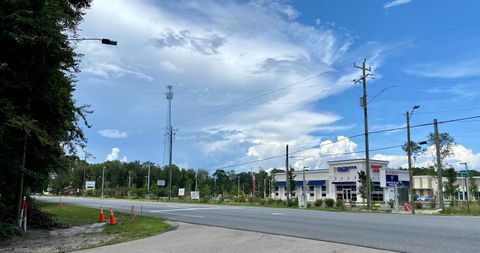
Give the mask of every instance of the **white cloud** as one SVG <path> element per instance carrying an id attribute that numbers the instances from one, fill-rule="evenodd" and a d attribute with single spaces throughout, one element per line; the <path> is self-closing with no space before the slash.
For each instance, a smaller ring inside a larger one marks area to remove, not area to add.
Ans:
<path id="1" fill-rule="evenodd" d="M 110 161 L 119 160 L 118 158 L 119 158 L 120 149 L 116 147 L 114 147 L 113 149 L 112 147 L 111 153 L 107 155 L 105 161 Z M 127 156 L 125 156 L 121 159 L 120 160 L 122 162 L 127 162 Z"/>
<path id="2" fill-rule="evenodd" d="M 386 3 L 384 6 L 385 10 L 386 9 L 390 8 L 395 7 L 406 4 L 411 2 L 413 0 L 394 0 L 394 1 Z"/>
<path id="3" fill-rule="evenodd" d="M 98 134 L 104 137 L 111 138 L 127 138 L 129 133 L 115 129 L 105 129 L 99 131 Z"/>
<path id="4" fill-rule="evenodd" d="M 354 41 L 352 36 L 331 26 L 306 26 L 294 20 L 301 14 L 291 6 L 281 1 L 254 1 L 248 4 L 232 1 L 204 1 L 200 2 L 184 1 L 153 2 L 149 1 L 104 0 L 93 2 L 92 8 L 88 11 L 81 29 L 86 34 L 101 34 L 109 31 L 105 36 L 119 41 L 118 47 L 100 51 L 100 44 L 79 44 L 79 51 L 85 54 L 83 68 L 87 75 L 99 76 L 105 79 L 105 83 L 115 83 L 117 77 L 134 76 L 138 82 L 125 84 L 135 92 L 164 93 L 164 84 L 174 84 L 174 101 L 188 101 L 189 107 L 184 104 L 175 108 L 174 126 L 182 121 L 191 119 L 206 112 L 234 104 L 268 91 L 279 90 L 254 100 L 179 126 L 177 141 L 199 154 L 197 159 L 183 151 L 176 157 L 178 163 L 187 163 L 196 166 L 195 162 L 204 163 L 203 157 L 208 156 L 209 160 L 223 164 L 229 155 L 240 161 L 255 158 L 260 159 L 272 154 L 282 153 L 286 143 L 297 146 L 319 141 L 319 134 L 344 130 L 351 126 L 336 126 L 342 116 L 319 111 L 311 106 L 315 102 L 352 87 L 351 80 L 358 77 L 358 72 L 353 68 L 346 72 L 337 70 L 338 65 L 343 65 L 345 54 L 356 58 L 358 53 L 349 51 Z M 369 44 L 367 50 L 360 46 L 361 58 L 365 57 L 365 52 L 374 56 L 369 61 L 374 68 L 380 64 L 378 44 Z M 206 135 L 206 141 L 185 136 Z M 319 76 L 292 86 L 291 84 L 315 75 Z M 136 102 L 141 103 L 143 97 L 139 96 Z M 151 80 L 163 80 L 159 84 Z"/>
<path id="5" fill-rule="evenodd" d="M 443 64 L 434 63 L 424 64 L 419 64 L 403 70 L 408 74 L 432 78 L 453 78 L 472 77 L 476 77 L 480 76 L 480 66 L 479 68 L 480 60 L 468 60 L 462 62 Z"/>

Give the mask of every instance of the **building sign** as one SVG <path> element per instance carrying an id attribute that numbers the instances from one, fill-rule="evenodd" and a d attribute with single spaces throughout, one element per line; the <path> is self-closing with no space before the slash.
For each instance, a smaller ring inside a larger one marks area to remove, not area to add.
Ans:
<path id="1" fill-rule="evenodd" d="M 380 165 L 371 165 L 370 167 L 372 172 L 375 173 L 379 173 L 381 168 L 384 166 Z"/>
<path id="2" fill-rule="evenodd" d="M 165 180 L 157 180 L 157 186 L 165 186 Z"/>
<path id="3" fill-rule="evenodd" d="M 392 170 L 386 169 L 380 171 L 380 186 L 382 187 L 398 185 L 400 184 L 399 177 L 399 171 L 397 170 Z"/>
<path id="4" fill-rule="evenodd" d="M 349 170 L 355 170 L 358 168 L 355 166 L 340 166 L 335 168 L 336 172 L 349 172 Z"/>
<path id="5" fill-rule="evenodd" d="M 95 189 L 95 186 L 96 182 L 94 181 L 86 181 L 85 187 L 87 190 L 91 189 Z"/>
<path id="6" fill-rule="evenodd" d="M 200 198 L 200 196 L 199 191 L 191 191 L 191 199 L 194 200 L 199 200 Z"/>
<path id="7" fill-rule="evenodd" d="M 178 196 L 185 196 L 185 188 L 179 188 L 178 191 Z"/>

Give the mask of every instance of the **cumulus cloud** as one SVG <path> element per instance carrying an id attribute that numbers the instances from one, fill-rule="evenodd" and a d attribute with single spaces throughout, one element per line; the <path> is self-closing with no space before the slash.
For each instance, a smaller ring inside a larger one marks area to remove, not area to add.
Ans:
<path id="1" fill-rule="evenodd" d="M 119 160 L 118 158 L 119 158 L 120 149 L 116 147 L 114 147 L 113 149 L 112 147 L 111 153 L 107 155 L 105 161 L 110 161 Z M 127 158 L 125 155 L 124 157 L 120 159 L 121 162 L 127 162 Z"/>
<path id="2" fill-rule="evenodd" d="M 302 147 L 307 143 L 320 143 L 322 132 L 334 133 L 350 126 L 337 126 L 342 116 L 319 111 L 312 107 L 313 103 L 351 87 L 351 80 L 359 76 L 352 67 L 351 72 L 337 71 L 337 65 L 344 64 L 346 52 L 353 57 L 358 56 L 350 49 L 355 40 L 344 31 L 337 31 L 335 27 L 309 26 L 295 21 L 301 14 L 290 5 L 282 1 L 252 1 L 248 3 L 232 1 L 168 1 L 164 2 L 113 0 L 94 1 L 80 29 L 89 34 L 100 34 L 109 30 L 109 36 L 119 41 L 119 47 L 99 50 L 99 45 L 89 44 L 79 44 L 79 51 L 86 56 L 82 64 L 85 74 L 110 79 L 123 76 L 134 76 L 138 82 L 125 84 L 134 92 L 164 93 L 164 86 L 151 81 L 161 78 L 162 83 L 174 85 L 175 101 L 188 101 L 189 106 L 175 107 L 174 127 L 181 129 L 177 135 L 177 148 L 190 151 L 181 153 L 176 157 L 179 163 L 204 163 L 203 156 L 208 156 L 210 163 L 223 164 L 227 161 L 242 161 L 248 159 L 259 159 L 283 151 L 286 143 Z M 359 47 L 362 51 L 361 58 L 365 57 L 365 53 L 374 51 Z M 379 58 L 372 58 L 372 67 L 378 66 Z M 226 108 L 218 113 L 209 113 L 213 108 Z M 197 158 L 188 155 L 191 151 L 200 154 Z M 191 94 L 200 89 L 202 94 Z M 135 103 L 141 103 L 141 96 Z M 369 49 L 378 47 L 372 44 Z M 187 135 L 199 137 L 186 138 Z"/>
<path id="3" fill-rule="evenodd" d="M 396 0 L 389 2 L 384 5 L 384 8 L 387 9 L 394 7 L 395 7 L 406 4 L 411 2 L 411 0 Z"/>
<path id="4" fill-rule="evenodd" d="M 127 138 L 129 133 L 115 129 L 105 129 L 99 131 L 98 134 L 104 137 L 111 138 Z"/>

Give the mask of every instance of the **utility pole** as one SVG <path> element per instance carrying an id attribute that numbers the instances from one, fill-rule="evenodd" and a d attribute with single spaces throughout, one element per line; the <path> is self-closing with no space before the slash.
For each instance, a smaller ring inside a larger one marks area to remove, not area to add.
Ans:
<path id="1" fill-rule="evenodd" d="M 102 170 L 102 182 L 101 195 L 102 199 L 104 196 L 104 185 L 105 179 L 104 181 L 105 175 L 105 167 L 103 167 Z"/>
<path id="2" fill-rule="evenodd" d="M 286 172 L 285 170 L 286 176 L 286 194 L 287 206 L 289 205 L 290 193 L 290 177 L 289 158 L 289 147 L 287 143 L 286 148 L 286 153 L 285 160 L 286 158 L 285 164 Z"/>
<path id="3" fill-rule="evenodd" d="M 148 162 L 148 171 L 147 186 L 147 193 L 150 193 L 150 162 Z"/>
<path id="4" fill-rule="evenodd" d="M 238 175 L 238 179 L 237 192 L 237 201 L 240 202 L 240 175 Z"/>
<path id="5" fill-rule="evenodd" d="M 83 165 L 83 197 L 85 197 L 86 193 L 86 171 L 87 157 L 87 153 L 85 152 L 84 160 L 85 162 Z"/>
<path id="6" fill-rule="evenodd" d="M 198 191 L 198 169 L 196 170 L 195 181 L 195 191 Z"/>
<path id="7" fill-rule="evenodd" d="M 263 194 L 263 198 L 266 199 L 266 178 L 264 178 L 263 187 L 264 189 L 262 190 L 264 190 Z"/>
<path id="8" fill-rule="evenodd" d="M 413 114 L 414 110 L 419 108 L 420 106 L 419 105 L 415 105 L 412 110 L 412 111 L 411 115 L 409 111 L 406 112 L 407 130 L 407 152 L 408 162 L 409 182 L 410 182 L 409 189 L 409 199 L 411 210 L 411 214 L 415 214 L 414 198 L 414 194 L 413 183 L 414 183 L 413 178 L 413 172 L 411 155 L 411 144 L 410 125 L 410 121 L 411 117 Z"/>
<path id="9" fill-rule="evenodd" d="M 308 168 L 304 166 L 303 167 L 303 176 L 302 189 L 302 193 L 303 201 L 302 208 L 306 208 L 308 204 L 307 203 L 306 187 L 305 172 L 305 168 Z"/>
<path id="10" fill-rule="evenodd" d="M 171 123 L 171 100 L 173 99 L 173 95 L 172 86 L 168 84 L 167 89 L 166 97 L 168 101 L 167 125 L 167 131 L 169 142 L 169 188 L 168 199 L 170 200 L 172 196 L 172 155 L 173 135 L 173 129 Z"/>
<path id="11" fill-rule="evenodd" d="M 370 74 L 365 72 L 371 72 L 371 68 L 366 68 L 366 60 L 365 58 L 361 66 L 357 66 L 354 62 L 354 67 L 362 70 L 362 75 L 359 80 L 354 80 L 353 79 L 354 83 L 362 82 L 363 86 L 363 95 L 361 98 L 361 106 L 363 107 L 364 115 L 364 125 L 365 147 L 365 155 L 366 175 L 367 181 L 366 179 L 367 189 L 367 209 L 371 209 L 371 182 L 370 171 L 369 150 L 368 127 L 368 114 L 367 105 L 368 103 L 367 98 L 367 94 L 366 79 Z"/>
<path id="12" fill-rule="evenodd" d="M 434 119 L 434 132 L 435 138 L 434 138 L 436 149 L 437 172 L 438 187 L 438 191 L 439 205 L 443 212 L 444 210 L 443 187 L 442 174 L 442 166 L 440 154 L 440 143 L 438 129 L 438 124 L 437 119 Z"/>
<path id="13" fill-rule="evenodd" d="M 132 171 L 129 171 L 129 175 L 128 182 L 129 191 L 130 191 L 131 185 L 131 177 Z"/>
<path id="14" fill-rule="evenodd" d="M 214 195 L 214 198 L 216 198 L 216 177 L 214 177 L 214 193 L 213 191 Z"/>
<path id="15" fill-rule="evenodd" d="M 469 188 L 470 190 L 469 181 L 469 173 L 468 166 L 467 162 L 462 162 L 459 164 L 461 164 L 465 165 L 465 169 L 466 173 L 462 173 L 463 175 L 462 182 L 463 180 L 464 190 L 463 188 L 464 195 L 463 199 L 467 201 L 467 213 L 470 214 L 470 195 Z M 465 193 L 466 191 L 466 195 Z"/>

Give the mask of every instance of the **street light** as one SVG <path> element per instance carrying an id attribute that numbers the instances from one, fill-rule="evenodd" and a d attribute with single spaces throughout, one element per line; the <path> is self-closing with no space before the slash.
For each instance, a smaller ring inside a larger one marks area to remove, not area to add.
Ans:
<path id="1" fill-rule="evenodd" d="M 102 44 L 111 45 L 116 46 L 118 42 L 116 41 L 104 38 L 70 38 L 66 40 L 79 41 L 87 41 L 92 40 L 101 41 Z"/>
<path id="2" fill-rule="evenodd" d="M 458 164 L 465 165 L 466 174 L 464 173 L 462 173 L 462 182 L 464 189 L 462 189 L 463 193 L 463 197 L 464 201 L 466 196 L 467 204 L 467 213 L 470 213 L 469 196 L 469 185 L 468 179 L 464 176 L 467 175 L 468 177 L 468 167 L 467 162 L 461 162 Z M 465 193 L 466 190 L 466 195 Z"/>
<path id="3" fill-rule="evenodd" d="M 411 214 L 415 214 L 414 204 L 414 200 L 413 193 L 414 195 L 413 182 L 413 173 L 411 157 L 411 149 L 410 128 L 410 119 L 413 114 L 415 110 L 420 108 L 420 105 L 414 105 L 410 113 L 409 111 L 406 112 L 407 130 L 407 149 L 408 163 L 409 179 L 410 183 L 409 188 L 410 202 Z"/>

